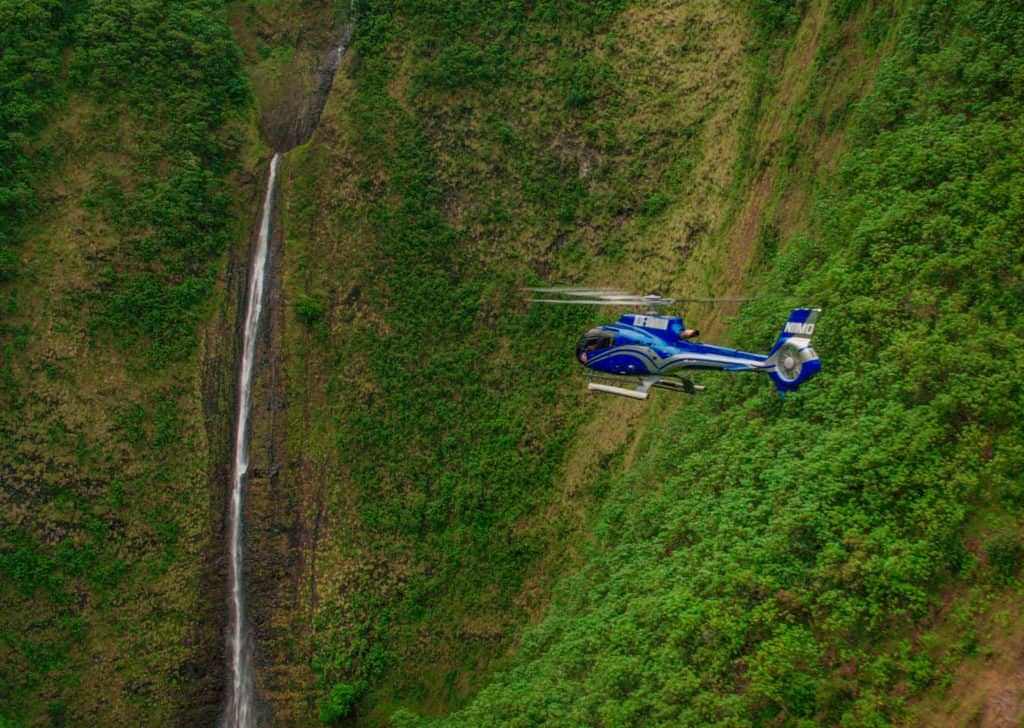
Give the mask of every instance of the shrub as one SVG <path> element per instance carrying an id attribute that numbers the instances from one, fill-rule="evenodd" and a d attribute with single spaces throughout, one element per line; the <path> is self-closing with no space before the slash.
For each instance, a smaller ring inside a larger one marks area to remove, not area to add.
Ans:
<path id="1" fill-rule="evenodd" d="M 312 296 L 307 294 L 303 294 L 296 297 L 293 303 L 293 309 L 297 318 L 308 327 L 313 327 L 323 318 L 325 311 L 325 305 Z"/>
<path id="2" fill-rule="evenodd" d="M 348 717 L 352 711 L 362 691 L 359 686 L 347 683 L 337 683 L 331 689 L 327 697 L 321 702 L 319 716 L 322 723 L 330 724 Z"/>
<path id="3" fill-rule="evenodd" d="M 986 554 L 991 568 L 998 581 L 1005 583 L 1013 579 L 1019 574 L 1024 563 L 1024 546 L 1015 535 L 1007 534 L 992 540 L 986 547 Z"/>

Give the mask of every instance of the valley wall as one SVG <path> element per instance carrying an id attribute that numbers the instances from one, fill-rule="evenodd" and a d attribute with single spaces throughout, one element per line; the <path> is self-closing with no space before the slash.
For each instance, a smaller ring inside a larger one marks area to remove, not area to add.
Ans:
<path id="1" fill-rule="evenodd" d="M 1020 236 L 1024 235 L 1019 10 L 998 3 L 763 2 L 416 2 L 78 3 L 70 13 L 40 1 L 0 2 L 0 32 L 18 89 L 0 117 L 6 175 L 0 175 L 0 675 L 0 724 L 213 724 L 222 706 L 225 675 L 225 515 L 246 267 L 269 156 L 284 150 L 256 378 L 245 538 L 260 715 L 270 725 L 747 724 L 1002 725 L 1020 722 L 1022 523 Z M 682 310 L 708 339 L 757 350 L 770 343 L 790 306 L 823 306 L 816 346 L 826 368 L 813 384 L 782 402 L 760 378 L 707 374 L 701 398 L 658 393 L 645 403 L 587 395 L 571 352 L 580 332 L 621 312 L 529 306 L 522 286 L 563 283 L 624 288 L 673 296 L 751 296 L 751 301 Z"/>

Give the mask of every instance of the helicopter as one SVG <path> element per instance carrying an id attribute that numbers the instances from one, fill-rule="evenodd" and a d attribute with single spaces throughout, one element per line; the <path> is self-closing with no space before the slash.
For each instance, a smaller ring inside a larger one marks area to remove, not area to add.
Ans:
<path id="1" fill-rule="evenodd" d="M 577 361 L 585 367 L 588 378 L 588 389 L 642 400 L 647 398 L 652 387 L 693 394 L 706 389 L 683 375 L 684 371 L 696 369 L 767 373 L 781 396 L 796 390 L 820 371 L 821 363 L 810 342 L 821 311 L 817 308 L 794 308 L 768 354 L 760 354 L 692 341 L 700 332 L 685 327 L 682 316 L 660 316 L 658 309 L 675 303 L 748 300 L 741 298 L 666 298 L 656 294 L 641 295 L 605 288 L 525 288 L 532 294 L 543 294 L 527 300 L 534 303 L 615 306 L 645 309 L 646 313 L 626 313 L 615 323 L 598 326 L 587 331 L 578 342 L 575 352 Z"/>

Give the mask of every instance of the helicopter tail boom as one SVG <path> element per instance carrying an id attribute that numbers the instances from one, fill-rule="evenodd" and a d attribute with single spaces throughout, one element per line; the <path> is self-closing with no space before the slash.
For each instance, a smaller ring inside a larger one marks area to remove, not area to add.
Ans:
<path id="1" fill-rule="evenodd" d="M 811 346 L 811 338 L 822 309 L 810 308 L 793 309 L 775 343 L 766 362 L 773 366 L 770 375 L 778 391 L 783 394 L 794 390 L 817 374 L 821 367 L 817 354 Z"/>

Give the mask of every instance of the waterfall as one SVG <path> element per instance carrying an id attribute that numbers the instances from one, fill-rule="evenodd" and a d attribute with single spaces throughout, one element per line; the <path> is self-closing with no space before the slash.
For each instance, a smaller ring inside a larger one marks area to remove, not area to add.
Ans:
<path id="1" fill-rule="evenodd" d="M 353 29 L 350 23 L 343 30 L 337 46 L 322 58 L 317 74 L 316 89 L 292 122 L 295 128 L 288 133 L 276 128 L 270 142 L 277 151 L 271 161 L 257 242 L 251 262 L 243 336 L 243 349 L 239 372 L 235 451 L 228 517 L 229 582 L 228 587 L 229 614 L 226 642 L 230 665 L 225 707 L 221 722 L 222 728 L 248 728 L 256 723 L 253 658 L 254 648 L 252 631 L 246 615 L 243 560 L 243 497 L 249 469 L 249 438 L 255 351 L 263 303 L 267 262 L 269 257 L 271 226 L 277 174 L 282 152 L 308 141 L 318 123 L 338 65 L 352 36 Z"/>
<path id="2" fill-rule="evenodd" d="M 269 252 L 273 204 L 280 154 L 275 154 L 271 162 L 256 248 L 252 256 L 243 337 L 243 350 L 239 376 L 234 465 L 228 517 L 229 537 L 229 622 L 226 644 L 230 655 L 230 681 L 223 724 L 224 728 L 246 728 L 254 723 L 253 642 L 245 611 L 243 572 L 242 515 L 243 492 L 249 465 L 248 439 L 256 342 L 263 305 L 265 273 Z"/>

